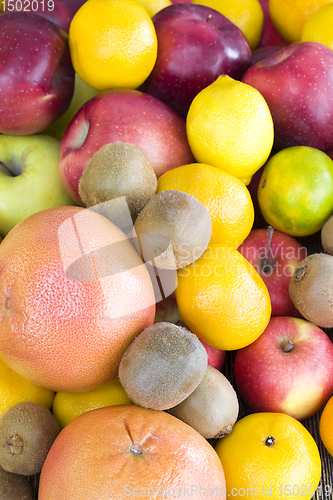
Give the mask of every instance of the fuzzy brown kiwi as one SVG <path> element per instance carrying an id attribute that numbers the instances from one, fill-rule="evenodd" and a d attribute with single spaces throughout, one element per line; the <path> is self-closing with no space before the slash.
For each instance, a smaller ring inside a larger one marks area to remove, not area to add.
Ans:
<path id="1" fill-rule="evenodd" d="M 300 313 L 310 322 L 315 324 L 320 327 L 325 327 L 329 328 L 333 327 L 333 256 L 322 253 L 317 253 L 308 256 L 297 267 L 292 277 L 289 287 L 289 294 L 293 303 Z"/>
<path id="2" fill-rule="evenodd" d="M 177 190 L 167 190 L 154 195 L 140 213 L 134 225 L 135 231 L 139 239 L 140 249 L 146 262 L 153 259 L 157 267 L 165 269 L 180 269 L 196 261 L 203 253 L 207 247 L 210 240 L 212 229 L 211 217 L 206 208 L 193 196 Z"/>
<path id="3" fill-rule="evenodd" d="M 157 192 L 157 177 L 148 159 L 139 147 L 132 144 L 119 142 L 105 145 L 98 150 L 92 157 L 84 170 L 79 182 L 79 194 L 83 202 L 86 207 L 91 207 L 120 197 L 125 196 L 133 221 L 148 201 Z"/>
<path id="4" fill-rule="evenodd" d="M 326 222 L 322 228 L 321 231 L 321 240 L 322 246 L 325 252 L 331 255 L 333 255 L 333 216 L 331 216 Z"/>
<path id="5" fill-rule="evenodd" d="M 189 425 L 207 439 L 214 438 L 221 438 L 231 433 L 234 425 L 238 417 L 239 409 L 238 399 L 235 391 L 231 384 L 223 374 L 211 366 L 207 366 L 206 372 L 202 380 L 195 390 L 183 401 L 176 406 L 167 411 Z"/>
<path id="6" fill-rule="evenodd" d="M 119 379 L 130 399 L 137 405 L 155 410 L 164 410 L 174 406 L 182 401 L 195 389 L 202 379 L 206 371 L 207 365 L 207 353 L 197 336 L 185 328 L 166 322 L 159 322 L 147 328 L 137 336 L 124 353 L 119 366 Z"/>
<path id="7" fill-rule="evenodd" d="M 0 500 L 33 500 L 33 496 L 32 489 L 26 477 L 16 474 L 11 473 L 6 471 L 0 466 Z"/>
<path id="8" fill-rule="evenodd" d="M 59 427 L 50 411 L 42 405 L 31 402 L 21 402 L 10 408 L 3 413 L 0 418 L 0 466 L 8 472 L 26 476 L 37 474 L 41 469 L 47 454 L 54 440 L 59 432 Z"/>

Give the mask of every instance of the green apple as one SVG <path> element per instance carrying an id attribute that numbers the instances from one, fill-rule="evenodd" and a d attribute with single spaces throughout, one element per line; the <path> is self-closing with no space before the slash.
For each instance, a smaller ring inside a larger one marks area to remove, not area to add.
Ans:
<path id="1" fill-rule="evenodd" d="M 75 81 L 74 92 L 72 100 L 70 105 L 66 112 L 53 123 L 46 129 L 41 133 L 50 135 L 60 140 L 61 140 L 64 133 L 67 127 L 80 108 L 89 100 L 97 95 L 100 91 L 92 87 L 87 84 L 75 73 Z"/>
<path id="2" fill-rule="evenodd" d="M 37 135 L 16 136 L 1 134 L 0 139 L 0 236 L 4 237 L 16 224 L 34 213 L 47 208 L 75 204 L 66 192 L 61 182 L 59 174 L 60 150 L 60 141 L 52 137 L 44 135 Z"/>

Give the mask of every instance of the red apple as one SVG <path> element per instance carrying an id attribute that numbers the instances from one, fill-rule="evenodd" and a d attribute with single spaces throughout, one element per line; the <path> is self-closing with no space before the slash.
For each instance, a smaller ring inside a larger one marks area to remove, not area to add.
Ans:
<path id="1" fill-rule="evenodd" d="M 302 319 L 286 317 L 276 317 L 271 319 L 266 329 L 256 341 L 236 353 L 234 365 L 235 382 L 242 398 L 251 409 L 256 412 L 266 411 L 286 413 L 299 420 L 308 418 L 322 408 L 333 392 L 333 344 L 329 337 L 318 327 Z"/>
<path id="2" fill-rule="evenodd" d="M 67 35 L 52 22 L 36 14 L 23 13 L 5 13 L 0 15 L 0 112 L 0 133 L 24 135 L 36 133 L 43 130 L 52 123 L 67 110 L 73 96 L 75 75 L 70 56 Z"/>
<path id="3" fill-rule="evenodd" d="M 139 147 L 146 155 L 158 177 L 168 170 L 194 161 L 192 154 L 187 141 L 185 121 L 172 110 L 159 100 L 147 94 L 135 90 L 123 89 L 115 89 L 102 92 L 83 105 L 70 123 L 61 141 L 60 175 L 64 186 L 68 193 L 78 204 L 82 204 L 78 192 L 79 181 L 87 163 L 94 153 L 98 151 L 104 144 L 119 142 L 131 143 Z"/>
<path id="4" fill-rule="evenodd" d="M 259 0 L 264 14 L 264 19 L 263 28 L 260 41 L 258 47 L 268 47 L 278 45 L 287 45 L 287 43 L 279 33 L 276 29 L 271 19 L 269 12 L 269 0 Z"/>
<path id="5" fill-rule="evenodd" d="M 217 349 L 201 339 L 199 339 L 203 346 L 205 347 L 207 355 L 208 365 L 209 365 L 218 370 L 221 371 L 225 361 L 226 353 L 225 351 Z"/>
<path id="6" fill-rule="evenodd" d="M 32 12 L 48 19 L 53 22 L 68 34 L 70 23 L 71 21 L 77 11 L 87 0 L 40 0 L 33 2 L 19 2 L 10 0 L 6 0 L 5 3 L 4 12 L 21 12 L 24 5 L 24 12 Z"/>
<path id="7" fill-rule="evenodd" d="M 271 229 L 255 229 L 251 231 L 249 235 L 240 246 L 238 250 L 253 266 L 266 284 L 270 296 L 272 308 L 272 316 L 289 316 L 302 317 L 293 304 L 289 295 L 289 285 L 291 278 L 299 264 L 307 256 L 307 250 L 299 242 L 289 235 Z M 268 246 L 270 230 L 273 233 Z"/>
<path id="8" fill-rule="evenodd" d="M 241 30 L 218 11 L 202 5 L 184 4 L 175 4 L 163 9 L 155 15 L 153 19 L 158 41 L 158 50 L 156 63 L 151 73 L 140 89 L 163 101 L 185 119 L 193 98 L 203 89 L 215 81 L 219 75 L 223 74 L 239 80 L 251 64 L 252 58 L 250 46 Z"/>
<path id="9" fill-rule="evenodd" d="M 242 81 L 256 88 L 264 97 L 271 111 L 274 124 L 276 144 L 280 149 L 296 145 L 310 146 L 322 150 L 327 150 L 333 147 L 333 51 L 328 47 L 322 44 L 314 42 L 298 42 L 288 46 L 269 57 L 254 65 L 245 72 Z"/>

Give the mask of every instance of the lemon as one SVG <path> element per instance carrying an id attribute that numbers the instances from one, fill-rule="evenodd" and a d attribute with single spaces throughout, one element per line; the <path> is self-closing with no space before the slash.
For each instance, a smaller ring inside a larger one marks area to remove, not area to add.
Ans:
<path id="1" fill-rule="evenodd" d="M 270 412 L 263 412 L 249 415 L 236 422 L 231 433 L 217 442 L 216 451 L 220 458 L 225 473 L 227 498 L 231 497 L 237 500 L 246 498 L 260 500 L 270 498 L 275 500 L 284 498 L 308 500 L 313 497 L 320 480 L 321 472 L 321 461 L 317 445 L 310 433 L 299 421 L 286 414 Z"/>
<path id="2" fill-rule="evenodd" d="M 216 81 L 198 93 L 192 102 L 187 116 L 186 123 L 188 141 L 193 154 L 197 162 L 205 163 L 222 169 L 248 183 L 253 175 L 266 161 L 272 149 L 274 134 L 272 117 L 266 101 L 255 88 L 226 76 L 220 76 Z"/>
<path id="3" fill-rule="evenodd" d="M 261 212 L 269 225 L 282 232 L 295 236 L 307 236 L 319 231 L 333 212 L 333 163 L 329 156 L 317 149 L 304 146 L 295 146 L 284 149 L 273 156 L 267 163 L 263 171 L 258 190 L 258 200 Z"/>
<path id="4" fill-rule="evenodd" d="M 314 13 L 308 18 L 303 27 L 301 35 L 301 41 L 309 41 L 321 43 L 333 49 L 333 33 L 332 29 L 333 23 L 333 3 L 329 3 L 322 6 Z"/>
<path id="5" fill-rule="evenodd" d="M 57 392 L 54 398 L 52 408 L 53 414 L 60 427 L 61 428 L 65 427 L 68 423 L 78 416 L 91 410 L 107 406 L 126 404 L 131 404 L 132 402 L 127 395 L 118 378 L 116 378 L 107 384 L 95 390 L 80 392 Z"/>
<path id="6" fill-rule="evenodd" d="M 137 0 L 146 10 L 151 18 L 152 17 L 156 14 L 156 13 L 165 8 L 173 4 L 170 0 Z"/>
<path id="7" fill-rule="evenodd" d="M 327 4 L 332 0 L 269 0 L 269 13 L 274 25 L 283 38 L 289 43 L 292 43 L 300 41 L 303 27 L 308 18 L 323 5 Z"/>
<path id="8" fill-rule="evenodd" d="M 37 386 L 27 381 L 11 369 L 0 359 L 0 415 L 10 408 L 18 403 L 26 401 L 33 402 L 43 405 L 48 409 L 51 409 L 54 396 L 54 392 Z"/>
<path id="9" fill-rule="evenodd" d="M 214 9 L 218 11 L 226 17 L 241 30 L 247 39 L 252 50 L 258 46 L 260 40 L 263 27 L 264 17 L 262 8 L 259 0 L 193 0 L 193 4 L 200 4 Z"/>
<path id="10" fill-rule="evenodd" d="M 103 90 L 118 87 L 135 89 L 140 86 L 149 75 L 153 68 L 157 57 L 157 41 L 155 28 L 147 11 L 136 0 L 89 0 L 83 4 L 73 17 L 69 31 L 69 44 L 73 66 L 76 72 L 84 82 L 96 89 Z"/>
<path id="11" fill-rule="evenodd" d="M 242 181 L 230 174 L 218 168 L 208 165 L 200 163 L 181 166 L 170 170 L 158 178 L 158 192 L 169 190 L 175 190 L 182 191 L 193 196 L 206 207 L 211 217 L 212 223 L 212 232 L 210 243 L 221 243 L 232 246 L 237 248 L 249 234 L 252 228 L 254 220 L 254 212 L 253 203 L 249 191 Z"/>

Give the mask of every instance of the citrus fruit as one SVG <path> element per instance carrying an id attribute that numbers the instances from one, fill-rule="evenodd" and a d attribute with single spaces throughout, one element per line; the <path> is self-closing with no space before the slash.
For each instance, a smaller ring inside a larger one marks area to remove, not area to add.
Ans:
<path id="1" fill-rule="evenodd" d="M 297 42 L 301 40 L 301 35 L 303 27 L 307 19 L 320 7 L 330 2 L 332 0 L 269 0 L 269 13 L 274 25 L 283 38 L 289 43 Z"/>
<path id="2" fill-rule="evenodd" d="M 328 401 L 325 406 L 321 415 L 320 420 L 319 430 L 321 439 L 325 447 L 329 454 L 333 456 L 333 395 Z"/>
<path id="3" fill-rule="evenodd" d="M 242 348 L 256 340 L 266 327 L 270 319 L 271 307 L 269 295 L 265 284 L 252 265 L 234 248 L 219 244 L 210 244 L 200 259 L 185 268 L 178 271 L 178 283 L 175 293 L 180 315 L 189 328 L 202 339 L 215 348 L 223 350 L 233 350 Z"/>
<path id="4" fill-rule="evenodd" d="M 71 421 L 78 416 L 89 411 L 102 407 L 115 405 L 128 404 L 132 402 L 127 395 L 118 378 L 116 378 L 104 386 L 94 390 L 79 392 L 57 392 L 55 395 L 52 406 L 52 412 L 60 428 L 64 427 Z"/>
<path id="5" fill-rule="evenodd" d="M 155 29 L 148 13 L 136 0 L 90 0 L 83 4 L 73 17 L 69 31 L 69 43 L 72 61 L 75 71 L 88 85 L 101 90 L 119 87 L 136 89 L 148 77 L 155 63 L 157 55 L 157 41 Z"/>
<path id="6" fill-rule="evenodd" d="M 193 3 L 207 6 L 218 11 L 226 17 L 242 31 L 247 39 L 252 50 L 258 46 L 263 28 L 264 16 L 262 8 L 259 0 L 233 0 L 231 3 L 230 0 L 193 0 Z"/>
<path id="7" fill-rule="evenodd" d="M 51 410 L 51 408 L 54 397 L 54 392 L 32 384 L 16 373 L 1 360 L 0 361 L 0 416 L 8 409 L 19 403 L 26 401 L 31 401 L 42 405 Z"/>
<path id="8" fill-rule="evenodd" d="M 225 499 L 225 486 L 224 475 L 220 460 L 211 445 L 195 430 L 175 417 L 162 411 L 146 409 L 133 405 L 107 407 L 94 410 L 77 417 L 63 429 L 54 442 L 45 461 L 41 473 L 38 500 L 59 500 L 59 490 L 62 498 L 67 500 L 92 499 L 105 500 L 138 496 L 151 498 L 159 497 L 164 498 L 186 496 L 197 499 L 202 498 L 204 490 L 218 492 L 218 498 Z"/>
<path id="9" fill-rule="evenodd" d="M 310 16 L 304 24 L 301 35 L 301 41 L 308 41 L 321 43 L 328 46 L 329 48 L 333 49 L 333 35 L 332 31 L 333 17 L 333 3 L 329 3 L 324 5 L 323 5 Z"/>
<path id="10" fill-rule="evenodd" d="M 170 0 L 137 0 L 139 4 L 140 4 L 145 8 L 148 13 L 150 17 L 152 17 L 158 12 L 164 8 L 169 7 L 167 6 L 173 5 L 172 4 Z"/>
<path id="11" fill-rule="evenodd" d="M 238 247 L 249 234 L 252 228 L 254 220 L 254 210 L 252 200 L 249 192 L 244 183 L 234 176 L 218 168 L 208 165 L 200 163 L 195 163 L 181 166 L 170 170 L 163 174 L 158 180 L 158 192 L 169 190 L 176 190 L 185 192 L 193 196 L 202 204 L 207 208 L 212 220 L 212 232 L 210 243 L 221 243 L 232 246 Z"/>
<path id="12" fill-rule="evenodd" d="M 265 100 L 257 90 L 246 84 L 235 80 L 227 76 L 220 76 L 215 82 L 199 92 L 192 102 L 187 117 L 186 122 L 188 141 L 193 154 L 197 161 L 220 168 L 249 183 L 251 177 L 266 161 L 272 148 L 274 135 L 272 117 Z"/>
<path id="13" fill-rule="evenodd" d="M 1 299 L 0 318 L 0 351 L 2 360 L 19 374 L 34 384 L 56 391 L 80 391 L 94 389 L 107 383 L 116 377 L 121 357 L 132 340 L 145 328 L 153 324 L 155 311 L 155 297 L 148 271 L 125 234 L 110 221 L 94 211 L 77 207 L 60 207 L 39 212 L 19 223 L 0 244 L 0 295 Z"/>
<path id="14" fill-rule="evenodd" d="M 304 146 L 294 146 L 283 150 L 274 155 L 267 163 L 263 171 L 258 190 L 258 200 L 261 211 L 267 223 L 282 232 L 295 236 L 306 236 L 318 232 L 333 212 L 333 163 L 329 156 L 317 149 Z"/>
<path id="15" fill-rule="evenodd" d="M 263 412 L 248 415 L 237 422 L 234 426 L 232 433 L 219 441 L 215 448 L 221 460 L 225 473 L 227 489 L 227 495 L 236 499 L 245 498 L 255 498 L 259 500 L 269 497 L 275 499 L 288 497 L 294 499 L 311 499 L 319 483 L 321 474 L 321 462 L 318 448 L 315 441 L 309 432 L 302 424 L 292 417 L 286 414 L 270 412 Z"/>

